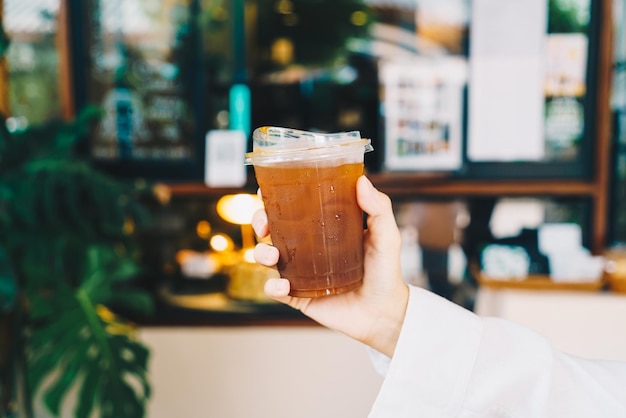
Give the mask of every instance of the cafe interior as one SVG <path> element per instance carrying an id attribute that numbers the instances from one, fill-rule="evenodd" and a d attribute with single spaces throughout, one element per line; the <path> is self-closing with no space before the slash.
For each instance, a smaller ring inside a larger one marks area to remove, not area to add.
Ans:
<path id="1" fill-rule="evenodd" d="M 253 167 L 243 162 L 256 128 L 269 126 L 328 133 L 356 131 L 374 147 L 365 156 L 364 171 L 375 187 L 390 197 L 402 239 L 401 265 L 404 282 L 429 290 L 477 314 L 511 320 L 544 334 L 558 349 L 579 356 L 626 361 L 626 0 L 196 0 L 0 0 L 0 110 L 3 120 L 0 147 L 0 417 L 86 417 L 98 411 L 119 418 L 366 417 L 384 380 L 373 366 L 365 346 L 314 322 L 299 311 L 266 297 L 263 284 L 279 272 L 255 262 L 252 250 L 262 239 L 251 229 L 252 213 L 263 207 Z"/>

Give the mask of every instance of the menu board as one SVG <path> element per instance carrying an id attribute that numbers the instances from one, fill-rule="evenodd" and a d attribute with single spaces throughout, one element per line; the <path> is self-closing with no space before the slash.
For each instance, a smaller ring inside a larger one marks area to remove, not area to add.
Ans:
<path id="1" fill-rule="evenodd" d="M 442 58 L 437 60 L 415 59 L 383 61 L 380 66 L 380 78 L 385 94 L 383 109 L 385 117 L 385 168 L 395 170 L 458 170 L 462 164 L 462 145 L 463 93 L 467 79 L 466 61 L 461 58 Z"/>

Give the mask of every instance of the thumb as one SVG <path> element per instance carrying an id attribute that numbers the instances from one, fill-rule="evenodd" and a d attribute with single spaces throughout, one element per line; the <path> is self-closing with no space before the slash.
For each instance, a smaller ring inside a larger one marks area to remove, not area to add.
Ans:
<path id="1" fill-rule="evenodd" d="M 368 215 L 367 220 L 367 224 L 369 233 L 376 237 L 376 240 L 382 244 L 389 244 L 396 241 L 399 246 L 400 237 L 393 210 L 391 200 L 387 195 L 377 190 L 366 176 L 361 176 L 357 182 L 357 201 L 362 210 Z"/>

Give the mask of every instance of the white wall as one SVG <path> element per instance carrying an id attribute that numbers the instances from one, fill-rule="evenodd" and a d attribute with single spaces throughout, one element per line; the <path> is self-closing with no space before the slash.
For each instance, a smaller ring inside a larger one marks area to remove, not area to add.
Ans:
<path id="1" fill-rule="evenodd" d="M 540 291 L 509 289 L 495 290 L 487 288 L 481 288 L 478 293 L 475 310 L 479 315 L 500 317 L 519 323 L 533 329 L 551 340 L 555 347 L 561 351 L 581 357 L 611 360 L 626 361 L 626 295 L 606 292 L 564 291 Z"/>
<path id="2" fill-rule="evenodd" d="M 362 418 L 366 417 L 383 380 L 373 369 L 364 346 L 344 336 L 318 326 L 288 327 L 259 326 L 255 327 L 149 327 L 141 330 L 141 339 L 151 348 L 150 378 L 154 391 L 147 418 L 170 418 L 174 417 L 197 418 Z M 477 312 L 482 315 L 497 316 L 529 326 L 551 339 L 558 349 L 580 356 L 626 361 L 626 334 L 624 326 L 626 315 L 626 296 L 599 292 L 548 292 L 480 289 L 477 302 Z"/>
<path id="3" fill-rule="evenodd" d="M 148 327 L 140 329 L 140 338 L 151 350 L 149 377 L 154 393 L 148 407 L 148 418 L 366 418 L 383 379 L 373 369 L 364 346 L 346 337 L 319 326 L 198 327 Z M 626 361 L 626 295 L 597 292 L 565 292 L 504 290 L 496 291 L 484 288 L 479 291 L 476 310 L 481 315 L 502 317 L 530 327 L 550 338 L 558 349 L 580 356 Z M 75 394 L 73 390 L 63 408 L 62 417 L 71 417 Z M 52 418 L 39 403 L 37 409 L 37 418 Z"/>
<path id="4" fill-rule="evenodd" d="M 148 418 L 170 418 L 174 417 L 197 418 L 295 418 L 361 418 L 366 417 L 383 380 L 373 369 L 364 346 L 344 336 L 318 326 L 288 327 L 259 326 L 255 327 L 150 327 L 142 329 L 140 339 L 151 348 L 150 378 L 153 388 L 153 396 L 149 406 Z"/>

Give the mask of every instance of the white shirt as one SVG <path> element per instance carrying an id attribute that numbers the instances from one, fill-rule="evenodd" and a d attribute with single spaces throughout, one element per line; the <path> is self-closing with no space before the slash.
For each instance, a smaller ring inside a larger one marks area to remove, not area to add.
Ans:
<path id="1" fill-rule="evenodd" d="M 378 352 L 373 358 L 375 364 L 383 360 L 386 367 L 385 378 L 369 418 L 508 417 L 603 418 L 626 417 L 626 363 L 603 361 L 593 361 L 575 357 L 556 351 L 547 339 L 533 331 L 511 322 L 495 318 L 482 318 L 424 289 L 411 287 L 406 316 L 393 358 L 389 359 Z"/>

